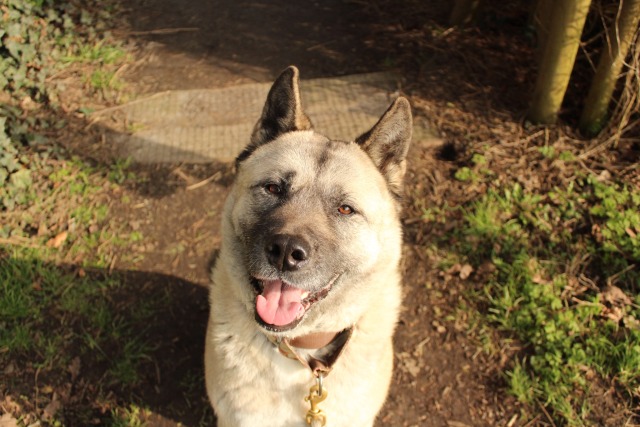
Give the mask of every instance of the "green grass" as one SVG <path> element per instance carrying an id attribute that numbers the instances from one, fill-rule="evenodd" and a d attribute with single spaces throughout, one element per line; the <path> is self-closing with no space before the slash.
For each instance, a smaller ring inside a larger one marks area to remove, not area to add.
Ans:
<path id="1" fill-rule="evenodd" d="M 121 299 L 120 295 L 131 295 L 132 291 L 125 288 L 119 276 L 105 273 L 112 262 L 112 252 L 142 238 L 139 232 L 125 232 L 110 223 L 108 204 L 104 202 L 113 183 L 108 180 L 111 169 L 98 170 L 76 159 L 68 161 L 56 161 L 50 169 L 45 161 L 39 170 L 33 203 L 17 212 L 0 212 L 3 228 L 1 237 L 16 244 L 0 246 L 0 366 L 14 365 L 17 373 L 32 365 L 44 376 L 65 373 L 73 357 L 79 357 L 85 367 L 100 367 L 98 372 L 82 372 L 88 380 L 97 380 L 98 396 L 111 387 L 130 389 L 142 384 L 141 365 L 150 362 L 154 347 L 145 338 L 145 329 L 157 311 L 157 298 L 145 299 L 146 308 L 138 311 L 138 299 L 130 298 Z M 57 247 L 49 244 L 59 233 L 68 233 L 67 237 Z M 18 390 L 30 382 L 26 378 L 24 383 L 7 384 L 11 389 Z M 43 225 L 44 233 L 36 232 Z"/>
<path id="2" fill-rule="evenodd" d="M 143 412 L 145 411 L 136 405 L 132 404 L 127 408 L 119 408 L 112 411 L 112 416 L 110 426 L 113 427 L 144 427 L 148 424 L 144 421 Z"/>
<path id="3" fill-rule="evenodd" d="M 157 305 L 141 314 L 137 310 L 138 299 L 126 298 L 124 302 L 120 295 L 131 294 L 117 275 L 91 274 L 82 275 L 42 260 L 42 254 L 37 250 L 0 248 L 0 317 L 0 366 L 13 366 L 17 373 L 34 367 L 42 378 L 63 378 L 74 358 L 79 359 L 84 381 L 95 384 L 94 398 L 105 399 L 113 409 L 111 419 L 101 419 L 102 424 L 144 426 L 145 422 L 139 409 L 133 405 L 121 406 L 110 397 L 109 390 L 117 389 L 120 396 L 144 384 L 143 372 L 147 372 L 153 364 L 153 346 L 146 336 L 146 327 L 158 309 Z M 13 377 L 7 385 L 10 391 L 16 392 L 30 383 L 30 378 L 23 378 L 19 375 Z M 79 408 L 88 414 L 73 414 L 74 423 L 84 418 L 94 420 L 99 415 L 87 405 Z M 65 425 L 65 414 L 57 414 L 49 424 Z"/>
<path id="4" fill-rule="evenodd" d="M 124 161 L 115 162 L 113 166 L 101 169 L 90 166 L 76 158 L 67 161 L 57 162 L 53 168 L 43 161 L 30 197 L 33 201 L 20 212 L 20 216 L 0 212 L 0 221 L 4 220 L 4 225 L 0 232 L 0 238 L 9 236 L 29 240 L 41 247 L 42 258 L 57 262 L 70 259 L 78 259 L 81 265 L 93 267 L 108 267 L 112 261 L 113 247 L 123 247 L 142 240 L 142 235 L 138 232 L 125 231 L 125 226 L 110 223 L 108 219 L 109 205 L 106 200 L 109 196 L 108 191 L 124 179 L 133 181 L 137 179 L 134 173 L 127 170 L 129 163 Z M 68 235 L 61 244 L 52 249 L 46 249 L 48 241 L 64 231 Z M 37 229 L 46 226 L 46 232 L 35 236 L 26 230 Z"/>
<path id="5" fill-rule="evenodd" d="M 67 89 L 66 79 L 75 79 L 71 87 L 84 87 L 85 94 L 78 102 L 91 106 L 78 109 L 86 115 L 106 98 L 121 100 L 123 83 L 118 79 L 118 70 L 127 60 L 125 49 L 108 31 L 118 12 L 113 5 L 96 2 L 56 2 L 45 0 L 10 0 L 3 4 L 3 48 L 0 53 L 0 87 L 7 96 L 0 107 L 0 201 L 0 393 L 16 402 L 14 415 L 19 418 L 19 425 L 64 425 L 65 419 L 75 425 L 120 425 L 143 426 L 146 413 L 129 402 L 137 400 L 132 391 L 144 386 L 141 372 L 156 369 L 150 355 L 156 349 L 145 334 L 151 318 L 158 313 L 166 296 L 138 298 L 140 290 L 127 287 L 118 275 L 109 273 L 118 250 L 142 239 L 142 235 L 109 220 L 110 191 L 126 180 L 135 179 L 127 161 L 117 161 L 110 167 L 92 167 L 53 144 L 60 130 L 74 125 L 60 105 L 59 91 Z M 69 365 L 80 359 L 80 372 L 71 394 L 88 402 L 65 402 L 64 413 L 56 415 L 50 420 L 40 419 L 43 410 L 52 399 L 51 393 L 38 393 L 43 385 L 58 392 L 68 384 Z M 29 101 L 33 107 L 27 113 L 22 109 L 23 101 Z M 64 85 L 57 85 L 64 69 Z"/>
<path id="6" fill-rule="evenodd" d="M 123 84 L 117 77 L 115 72 L 111 70 L 97 69 L 91 73 L 87 79 L 87 83 L 95 90 L 103 91 L 108 90 L 120 90 L 123 88 Z"/>
<path id="7" fill-rule="evenodd" d="M 136 180 L 135 174 L 129 170 L 133 160 L 129 157 L 125 159 L 116 159 L 111 166 L 108 174 L 108 178 L 110 182 L 117 184 L 121 184 L 127 181 L 131 182 Z"/>
<path id="8" fill-rule="evenodd" d="M 471 300 L 486 308 L 484 314 L 485 322 L 520 343 L 521 350 L 505 373 L 509 391 L 524 404 L 546 406 L 559 424 L 581 425 L 590 410 L 587 397 L 592 377 L 598 375 L 632 399 L 640 399 L 640 330 L 636 321 L 640 316 L 640 215 L 637 208 L 640 204 L 640 191 L 623 185 L 599 182 L 594 176 L 583 176 L 564 188 L 557 188 L 546 194 L 527 192 L 517 184 L 510 187 L 490 190 L 482 197 L 460 208 L 444 208 L 451 212 L 462 208 L 462 222 L 455 232 L 454 257 L 478 266 L 488 261 L 496 267 L 481 291 L 468 295 Z M 606 285 L 614 285 L 631 299 L 619 305 L 606 301 Z M 443 216 L 441 208 L 425 210 L 425 218 L 431 220 Z M 442 250 L 451 250 L 451 239 L 449 235 L 441 244 Z M 502 346 L 484 344 L 485 348 L 498 348 Z"/>
<path id="9" fill-rule="evenodd" d="M 15 249 L 11 252 L 0 255 L 0 291 L 4 297 L 0 301 L 0 360 L 4 358 L 18 359 L 29 354 L 36 354 L 35 362 L 39 367 L 56 368 L 65 364 L 65 355 L 76 354 L 81 356 L 96 357 L 108 365 L 107 378 L 116 383 L 133 385 L 139 382 L 137 368 L 142 361 L 148 360 L 151 347 L 139 330 L 132 325 L 134 303 L 124 304 L 118 301 L 116 296 L 122 285 L 117 276 L 79 276 L 75 273 L 42 261 L 41 256 L 37 251 L 25 249 Z"/>
<path id="10" fill-rule="evenodd" d="M 78 63 L 101 64 L 109 65 L 118 63 L 126 58 L 126 53 L 120 46 L 109 44 L 102 40 L 96 42 L 93 44 L 86 44 L 76 47 L 74 52 L 61 58 L 64 63 Z"/>

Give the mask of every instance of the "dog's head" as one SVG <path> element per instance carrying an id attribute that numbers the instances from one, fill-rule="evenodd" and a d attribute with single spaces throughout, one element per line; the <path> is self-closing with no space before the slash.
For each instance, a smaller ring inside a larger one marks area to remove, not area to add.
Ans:
<path id="1" fill-rule="evenodd" d="M 294 331 L 319 329 L 336 330 L 355 322 L 369 300 L 385 289 L 385 271 L 396 271 L 400 250 L 400 230 L 398 215 L 406 158 L 412 130 L 410 105 L 406 99 L 398 98 L 371 129 L 352 142 L 334 141 L 313 131 L 310 119 L 303 113 L 298 85 L 298 69 L 292 66 L 283 72 L 272 86 L 261 116 L 254 128 L 250 143 L 238 157 L 236 183 L 227 203 L 231 244 L 248 281 L 241 293 L 252 300 L 250 306 L 259 325 L 272 333 L 296 334 Z M 326 315 L 337 307 L 341 308 L 338 320 Z"/>

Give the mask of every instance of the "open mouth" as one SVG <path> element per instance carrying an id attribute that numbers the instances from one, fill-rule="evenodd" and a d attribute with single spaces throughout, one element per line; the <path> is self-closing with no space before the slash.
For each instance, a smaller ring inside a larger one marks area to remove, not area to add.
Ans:
<path id="1" fill-rule="evenodd" d="M 255 306 L 256 312 L 256 321 L 267 329 L 276 332 L 280 332 L 292 329 L 301 321 L 310 307 L 327 296 L 338 276 L 336 276 L 324 287 L 318 291 L 312 292 L 299 288 L 280 279 L 271 280 L 252 278 L 251 282 L 256 292 Z"/>

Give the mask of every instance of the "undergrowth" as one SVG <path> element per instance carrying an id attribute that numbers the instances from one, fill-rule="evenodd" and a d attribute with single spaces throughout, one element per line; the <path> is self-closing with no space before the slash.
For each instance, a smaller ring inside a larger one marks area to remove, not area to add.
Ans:
<path id="1" fill-rule="evenodd" d="M 510 392 L 532 408 L 545 405 L 559 424 L 587 425 L 590 415 L 589 398 L 590 387 L 600 378 L 622 393 L 632 406 L 640 400 L 640 230 L 640 190 L 611 182 L 605 182 L 590 174 L 579 177 L 563 188 L 557 187 L 547 193 L 526 191 L 519 184 L 490 190 L 478 199 L 458 208 L 447 208 L 449 212 L 462 209 L 462 218 L 453 250 L 473 266 L 492 265 L 483 287 L 469 297 L 485 308 L 486 321 L 520 344 L 521 348 L 505 375 Z M 452 250 L 449 237 L 442 249 Z M 438 217 L 427 209 L 425 218 Z M 464 174 L 457 179 L 465 178 L 470 174 Z"/>
<path id="2" fill-rule="evenodd" d="M 58 93 L 63 89 L 56 87 L 54 80 L 56 75 L 79 63 L 86 67 L 88 89 L 98 92 L 104 97 L 107 89 L 117 89 L 121 87 L 114 73 L 114 67 L 125 58 L 123 47 L 111 37 L 108 28 L 113 18 L 113 6 L 108 3 L 91 0 L 80 0 L 65 2 L 50 0 L 5 0 L 0 7 L 0 111 L 0 176 L 0 211 L 14 208 L 30 201 L 24 194 L 31 186 L 31 171 L 37 167 L 39 161 L 48 157 L 55 151 L 47 142 L 46 135 L 65 125 L 58 112 Z"/>
<path id="3" fill-rule="evenodd" d="M 116 42 L 108 31 L 115 13 L 113 3 L 90 0 L 4 0 L 0 6 L 0 367 L 0 412 L 5 414 L 3 421 L 20 425 L 61 425 L 60 394 L 31 389 L 29 378 L 46 382 L 57 391 L 66 386 L 57 381 L 81 382 L 85 392 L 108 400 L 107 392 L 110 387 L 131 387 L 141 382 L 139 365 L 150 360 L 149 354 L 153 349 L 144 336 L 144 325 L 149 323 L 135 307 L 136 301 L 118 301 L 123 284 L 118 276 L 109 274 L 117 249 L 141 238 L 140 234 L 124 232 L 121 226 L 108 222 L 109 207 L 108 198 L 117 183 L 108 180 L 114 170 L 126 178 L 128 164 L 107 170 L 94 167 L 68 153 L 54 141 L 68 124 L 69 115 L 81 113 L 63 108 L 59 95 L 69 81 L 87 75 L 79 91 L 80 102 L 105 103 L 111 91 L 120 89 L 115 70 L 126 56 L 121 43 Z M 73 414 L 84 425 L 95 424 L 97 402 L 91 402 L 86 414 Z M 114 424 L 138 418 L 138 413 L 120 414 L 117 407 L 112 415 Z M 77 379 L 83 366 L 99 367 L 100 373 L 85 372 Z M 99 274 L 86 273 L 91 270 L 106 272 Z M 58 76 L 63 76 L 64 83 L 59 84 Z"/>

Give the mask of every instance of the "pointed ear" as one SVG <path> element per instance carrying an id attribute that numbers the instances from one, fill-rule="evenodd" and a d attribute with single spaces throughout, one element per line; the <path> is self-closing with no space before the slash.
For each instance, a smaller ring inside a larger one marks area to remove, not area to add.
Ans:
<path id="1" fill-rule="evenodd" d="M 270 90 L 260 118 L 254 127 L 251 137 L 250 143 L 238 157 L 235 162 L 239 163 L 247 158 L 255 149 L 287 132 L 298 130 L 308 130 L 312 128 L 311 122 L 302 110 L 301 100 L 299 90 L 299 70 L 294 66 L 290 66 L 282 72 L 273 84 Z"/>
<path id="2" fill-rule="evenodd" d="M 366 152 L 386 179 L 392 194 L 398 198 L 402 195 L 402 184 L 406 168 L 406 157 L 411 140 L 412 132 L 412 117 L 410 104 L 406 98 L 398 97 L 391 105 L 372 129 L 356 139 L 356 143 Z"/>

